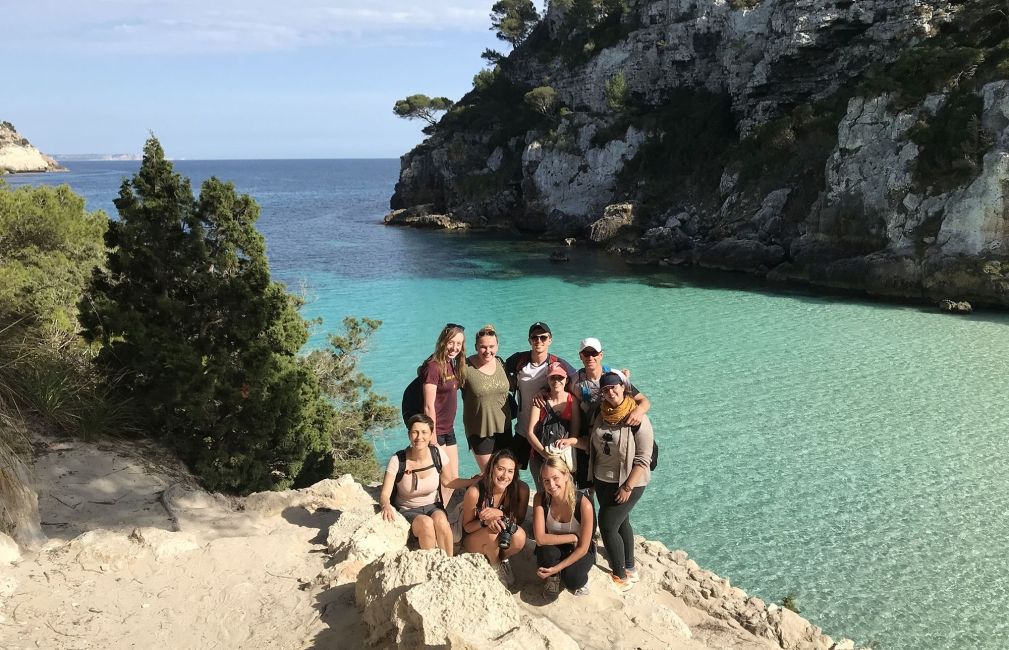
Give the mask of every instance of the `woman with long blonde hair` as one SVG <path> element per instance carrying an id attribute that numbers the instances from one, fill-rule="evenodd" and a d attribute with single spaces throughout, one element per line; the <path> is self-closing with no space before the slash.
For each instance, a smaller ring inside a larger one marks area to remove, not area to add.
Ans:
<path id="1" fill-rule="evenodd" d="M 561 455 L 550 455 L 543 460 L 540 476 L 544 491 L 536 493 L 534 504 L 533 529 L 536 543 L 536 557 L 539 577 L 545 580 L 544 593 L 548 599 L 556 598 L 562 583 L 576 595 L 588 595 L 588 574 L 595 561 L 595 547 L 593 541 L 595 526 L 595 513 L 591 499 L 575 489 L 574 480 L 569 467 Z"/>
<path id="2" fill-rule="evenodd" d="M 428 416 L 434 423 L 434 430 L 437 445 L 446 452 L 451 466 L 458 472 L 458 450 L 454 426 L 458 405 L 458 391 L 465 382 L 465 364 L 461 362 L 465 357 L 465 341 L 464 326 L 449 322 L 442 330 L 436 342 L 434 353 L 425 360 L 417 371 L 423 382 L 423 414 Z M 442 492 L 443 502 L 448 503 L 454 490 L 446 488 Z"/>

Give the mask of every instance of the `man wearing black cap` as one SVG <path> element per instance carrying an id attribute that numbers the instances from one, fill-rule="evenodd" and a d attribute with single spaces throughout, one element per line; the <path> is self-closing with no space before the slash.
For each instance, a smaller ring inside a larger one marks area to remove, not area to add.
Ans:
<path id="1" fill-rule="evenodd" d="M 528 336 L 530 350 L 513 354 L 505 362 L 505 367 L 512 389 L 516 394 L 519 406 L 518 421 L 515 431 L 523 432 L 527 430 L 533 401 L 547 386 L 547 368 L 550 363 L 557 362 L 563 366 L 571 383 L 576 374 L 574 367 L 566 361 L 549 353 L 549 348 L 552 341 L 552 332 L 546 323 L 538 321 L 529 326 Z M 527 466 L 530 449 L 527 438 L 520 435 L 514 438 L 519 464 L 523 469 Z"/>

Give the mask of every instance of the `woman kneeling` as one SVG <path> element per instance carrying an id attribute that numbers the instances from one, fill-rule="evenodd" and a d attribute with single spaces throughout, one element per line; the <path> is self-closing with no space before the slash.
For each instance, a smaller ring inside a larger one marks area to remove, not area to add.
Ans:
<path id="1" fill-rule="evenodd" d="M 502 582 L 509 586 L 514 583 L 514 577 L 508 559 L 523 549 L 526 541 L 526 535 L 521 526 L 525 518 L 528 506 L 529 487 L 516 476 L 516 460 L 511 450 L 503 449 L 494 453 L 477 485 L 470 487 L 465 493 L 462 510 L 464 536 L 463 547 L 466 552 L 483 553 L 492 566 L 497 567 Z"/>
<path id="2" fill-rule="evenodd" d="M 433 420 L 425 414 L 411 416 L 407 422 L 410 446 L 391 457 L 387 466 L 380 497 L 383 519 L 392 522 L 397 511 L 410 523 L 412 533 L 417 539 L 421 549 L 441 548 L 449 557 L 453 554 L 453 537 L 441 497 L 441 487 L 463 489 L 473 484 L 478 479 L 457 479 L 455 466 L 451 464 L 445 451 L 432 444 L 433 434 Z"/>
<path id="3" fill-rule="evenodd" d="M 595 549 L 593 541 L 595 526 L 595 514 L 592 501 L 581 492 L 575 490 L 573 478 L 563 457 L 558 455 L 551 455 L 544 460 L 540 477 L 545 491 L 535 494 L 533 528 L 536 544 L 536 556 L 539 576 L 545 580 L 544 593 L 548 599 L 557 598 L 561 582 L 576 595 L 586 595 L 590 592 L 587 585 L 589 571 L 595 563 Z"/>

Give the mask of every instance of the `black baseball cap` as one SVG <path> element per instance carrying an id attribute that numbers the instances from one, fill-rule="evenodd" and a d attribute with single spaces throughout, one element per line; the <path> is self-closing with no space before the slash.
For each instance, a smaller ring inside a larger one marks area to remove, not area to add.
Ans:
<path id="1" fill-rule="evenodd" d="M 547 324 L 543 322 L 538 321 L 529 326 L 528 336 L 532 336 L 538 329 L 544 333 L 552 335 L 552 331 Z"/>

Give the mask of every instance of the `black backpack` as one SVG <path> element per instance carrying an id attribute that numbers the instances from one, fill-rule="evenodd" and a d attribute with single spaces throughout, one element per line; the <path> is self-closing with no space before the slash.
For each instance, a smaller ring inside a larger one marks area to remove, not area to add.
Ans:
<path id="1" fill-rule="evenodd" d="M 650 471 L 654 471 L 658 467 L 659 448 L 657 442 L 655 440 L 653 434 L 653 445 L 649 467 Z M 633 433 L 637 433 L 637 432 L 640 427 L 640 425 L 631 428 Z"/>
<path id="2" fill-rule="evenodd" d="M 392 495 L 389 502 L 395 504 L 398 490 L 398 484 L 406 474 L 406 457 L 407 449 L 396 451 L 399 465 L 393 485 Z M 432 463 L 439 477 L 439 487 L 436 491 L 436 503 L 442 505 L 442 497 L 440 483 L 440 476 L 442 472 L 442 467 L 440 454 L 438 446 L 433 445 L 429 445 Z"/>
<path id="3" fill-rule="evenodd" d="M 537 423 L 535 428 L 537 436 L 542 445 L 546 447 L 561 439 L 571 437 L 571 433 L 569 429 L 569 422 L 565 422 L 549 403 L 545 404 L 546 416 L 542 422 Z M 573 404 L 571 408 L 577 408 Z"/>
<path id="4" fill-rule="evenodd" d="M 419 375 L 410 382 L 403 392 L 401 408 L 404 425 L 412 416 L 424 413 L 423 384 L 425 384 Z"/>

